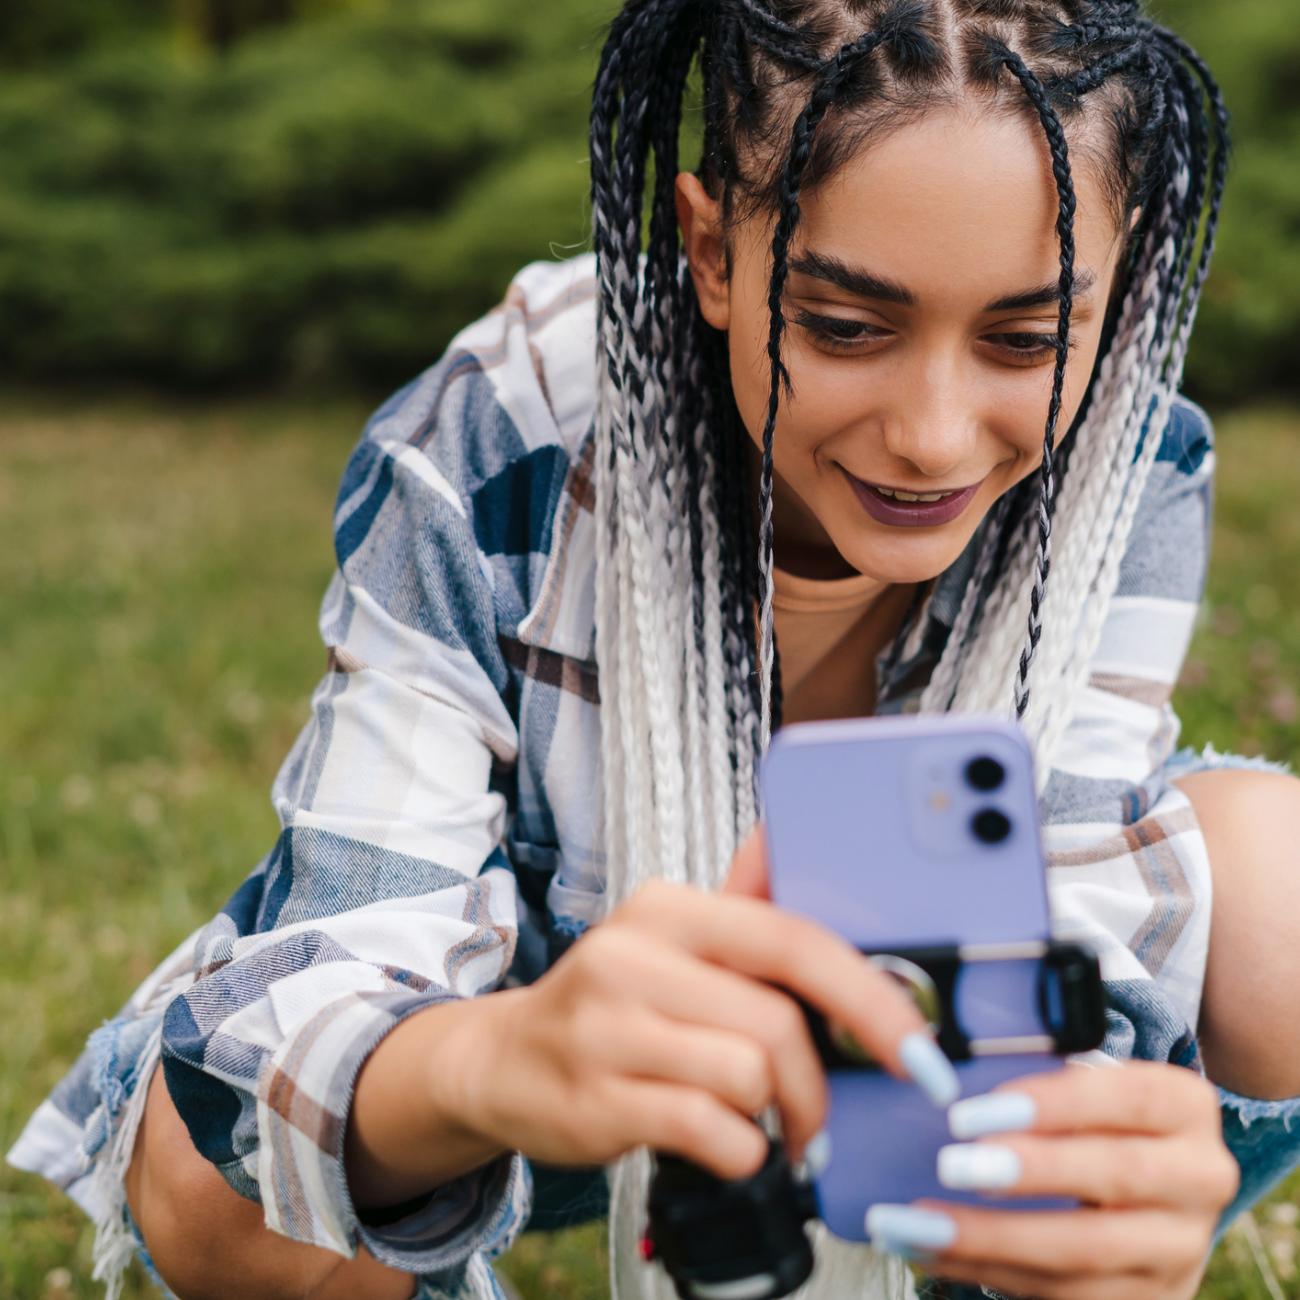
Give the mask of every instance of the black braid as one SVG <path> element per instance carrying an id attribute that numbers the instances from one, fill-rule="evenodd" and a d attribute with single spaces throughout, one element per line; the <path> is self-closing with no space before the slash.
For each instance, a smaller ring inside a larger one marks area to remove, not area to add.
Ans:
<path id="1" fill-rule="evenodd" d="M 794 123 L 790 152 L 780 180 L 779 214 L 771 246 L 772 269 L 768 292 L 769 330 L 767 349 L 771 370 L 770 390 L 762 441 L 762 461 L 760 481 L 761 560 L 766 572 L 773 562 L 772 490 L 774 433 L 782 388 L 790 392 L 789 376 L 781 356 L 781 342 L 785 325 L 783 298 L 788 271 L 787 254 L 800 214 L 799 198 L 803 173 L 810 158 L 814 133 L 844 83 L 859 61 L 875 50 L 889 35 L 884 31 L 872 31 L 843 46 L 825 66 L 809 101 Z"/>
<path id="2" fill-rule="evenodd" d="M 1209 104 L 1213 138 L 1213 159 L 1209 184 L 1209 208 L 1205 218 L 1205 229 L 1200 256 L 1190 291 L 1194 302 L 1198 298 L 1207 276 L 1216 238 L 1231 151 L 1229 114 L 1220 89 L 1205 63 L 1194 49 L 1174 33 L 1158 27 L 1156 33 L 1158 39 L 1185 62 L 1193 71 Z"/>
<path id="3" fill-rule="evenodd" d="M 1065 92 L 1076 97 L 1080 97 L 1100 87 L 1118 73 L 1124 72 L 1143 62 L 1145 55 L 1141 43 L 1136 41 L 1125 47 L 1107 54 L 1085 69 L 1072 75 L 1049 78 L 1045 84 L 1048 90 L 1054 93 Z"/>
<path id="4" fill-rule="evenodd" d="M 1055 438 L 1069 353 L 1069 336 L 1074 278 L 1074 246 L 1073 223 L 1076 203 L 1065 134 L 1044 87 L 1019 56 L 1005 46 L 999 52 L 1004 65 L 1015 75 L 1037 112 L 1049 144 L 1059 203 L 1056 226 L 1060 248 L 1059 308 L 1055 366 L 1043 447 L 1038 512 L 1037 574 L 1031 588 L 1028 627 L 1029 641 L 1020 656 L 1015 694 L 1016 718 L 1023 718 L 1029 702 L 1028 674 L 1041 634 L 1041 608 L 1045 595 L 1051 560 L 1050 541 L 1056 491 L 1053 463 Z"/>
<path id="5" fill-rule="evenodd" d="M 1052 20 L 1044 30 L 1031 39 L 1030 46 L 1038 53 L 1068 53 L 1112 43 L 1129 43 L 1139 38 L 1144 23 L 1138 19 L 1114 20 L 1103 19 L 1090 21 L 1086 20 L 1071 24 Z"/>
<path id="6" fill-rule="evenodd" d="M 747 40 L 781 62 L 807 72 L 819 74 L 825 64 L 805 34 L 783 22 L 755 0 L 739 0 L 737 18 Z"/>

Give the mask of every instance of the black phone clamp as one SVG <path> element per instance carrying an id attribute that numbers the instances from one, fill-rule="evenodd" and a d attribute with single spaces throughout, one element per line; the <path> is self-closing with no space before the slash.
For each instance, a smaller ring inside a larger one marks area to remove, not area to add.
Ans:
<path id="1" fill-rule="evenodd" d="M 727 1182 L 679 1157 L 657 1154 L 647 1207 L 649 1222 L 640 1246 L 643 1258 L 661 1262 L 683 1300 L 770 1300 L 790 1294 L 811 1275 L 814 1265 L 812 1246 L 803 1225 L 817 1216 L 816 1194 L 809 1180 L 792 1166 L 779 1139 L 771 1137 L 764 1165 L 753 1176 Z"/>
<path id="2" fill-rule="evenodd" d="M 876 965 L 902 983 L 933 1028 L 941 1048 L 954 1062 L 984 1056 L 1042 1052 L 1063 1055 L 1099 1048 L 1106 1031 L 1106 998 L 1097 955 L 1076 942 L 1051 939 L 987 943 L 940 944 L 878 952 L 865 951 Z M 1037 960 L 1036 985 L 1037 1008 L 1042 1028 L 1041 1033 L 974 1037 L 968 1033 L 959 1016 L 957 989 L 963 968 L 971 963 Z M 804 1005 L 813 1038 L 827 1069 L 879 1069 L 878 1063 L 845 1029 L 829 1024 L 818 1011 Z"/>
<path id="3" fill-rule="evenodd" d="M 1105 1035 L 1105 995 L 1097 956 L 1079 944 L 1055 940 L 936 945 L 865 954 L 906 987 L 934 1029 L 940 1046 L 953 1061 L 998 1054 L 1045 1052 L 1065 1054 L 1097 1048 Z M 682 1300 L 771 1300 L 792 1293 L 813 1271 L 814 1258 L 805 1225 L 817 1216 L 816 1194 L 806 1169 L 792 1166 L 779 1139 L 771 1138 L 764 1166 L 752 1177 L 727 1182 L 683 1159 L 657 1153 L 648 1204 L 649 1223 L 642 1244 L 643 1257 L 662 1262 Z M 1042 1033 L 999 1037 L 971 1037 L 960 1024 L 957 989 L 963 967 L 974 962 L 1037 960 L 1037 1005 Z M 827 1069 L 874 1070 L 878 1065 L 850 1036 L 805 1004 L 810 1030 Z"/>

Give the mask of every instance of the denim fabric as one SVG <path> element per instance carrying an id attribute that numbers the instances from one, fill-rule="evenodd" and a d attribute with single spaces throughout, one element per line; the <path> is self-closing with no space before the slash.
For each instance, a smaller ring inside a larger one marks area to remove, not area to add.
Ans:
<path id="1" fill-rule="evenodd" d="M 1237 1195 L 1222 1216 L 1216 1236 L 1216 1242 L 1236 1216 L 1262 1198 L 1300 1164 L 1300 1099 L 1265 1101 L 1247 1098 L 1220 1089 L 1224 1139 L 1240 1167 L 1241 1183 Z"/>

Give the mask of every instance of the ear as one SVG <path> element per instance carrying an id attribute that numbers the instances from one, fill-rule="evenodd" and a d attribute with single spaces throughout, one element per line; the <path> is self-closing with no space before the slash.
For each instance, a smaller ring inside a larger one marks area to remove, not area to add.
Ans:
<path id="1" fill-rule="evenodd" d="M 689 268 L 704 319 L 716 329 L 725 330 L 729 327 L 730 305 L 726 253 L 720 204 L 708 195 L 697 177 L 693 173 L 683 172 L 676 177 L 675 186 L 676 213 Z"/>

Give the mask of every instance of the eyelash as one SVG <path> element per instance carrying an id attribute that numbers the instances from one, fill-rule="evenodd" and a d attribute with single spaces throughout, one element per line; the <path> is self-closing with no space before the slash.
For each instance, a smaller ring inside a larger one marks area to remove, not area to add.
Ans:
<path id="1" fill-rule="evenodd" d="M 847 353 L 863 343 L 868 343 L 888 336 L 890 331 L 882 330 L 865 322 L 843 318 L 819 315 L 801 309 L 796 316 L 796 323 L 829 350 Z M 1001 340 L 994 344 L 1000 351 L 1021 361 L 1039 359 L 1055 352 L 1057 337 L 1056 333 L 1039 333 L 1018 331 L 984 336 L 989 340 Z M 1072 352 L 1077 344 L 1075 339 L 1071 338 L 1068 346 Z"/>

